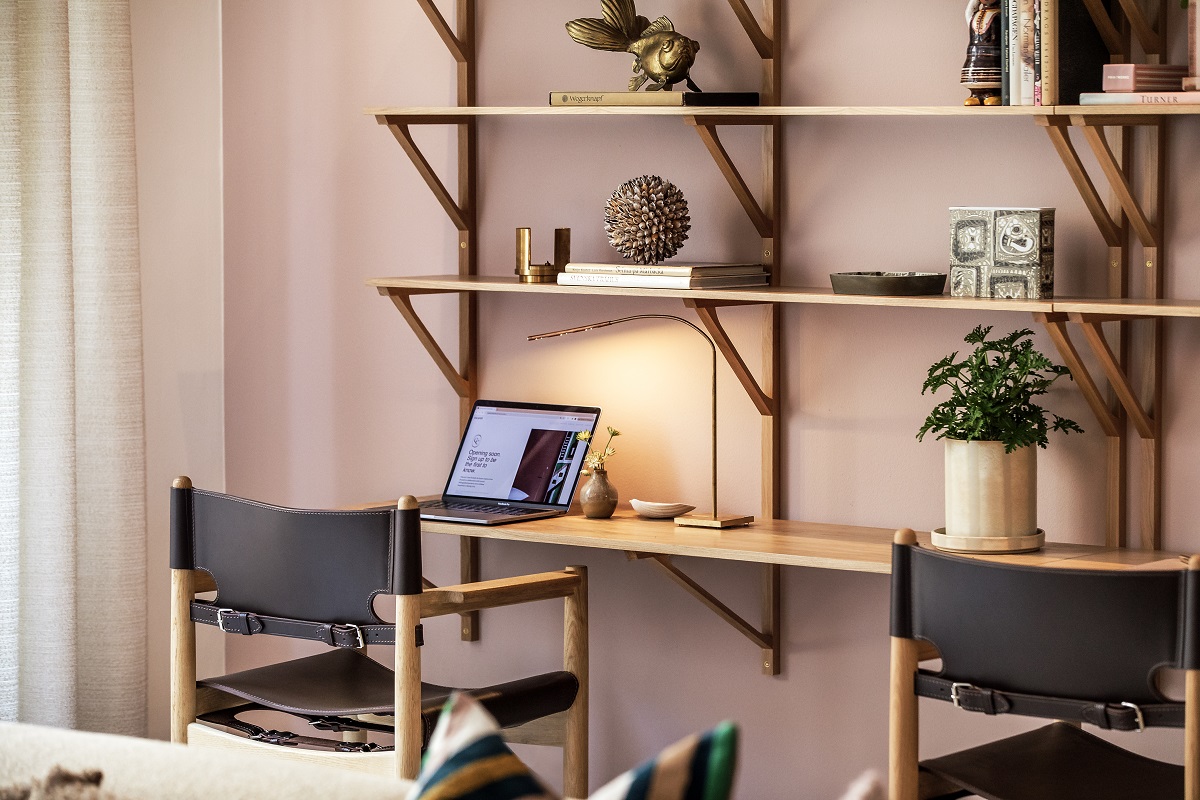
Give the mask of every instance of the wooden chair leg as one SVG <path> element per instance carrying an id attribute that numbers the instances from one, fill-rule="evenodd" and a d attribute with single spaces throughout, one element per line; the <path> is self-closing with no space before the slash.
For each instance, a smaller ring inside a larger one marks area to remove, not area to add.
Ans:
<path id="1" fill-rule="evenodd" d="M 913 688 L 913 682 L 918 663 L 918 641 L 892 636 L 891 644 L 889 731 L 889 800 L 918 800 L 918 700 Z"/>
<path id="2" fill-rule="evenodd" d="M 580 576 L 580 582 L 574 593 L 566 598 L 564 617 L 564 668 L 575 675 L 579 682 L 579 689 L 575 701 L 567 713 L 567 718 L 564 747 L 564 796 L 578 798 L 586 797 L 588 792 L 588 636 L 587 571 L 585 566 L 571 566 L 566 569 Z"/>
<path id="3" fill-rule="evenodd" d="M 395 739 L 396 773 L 400 779 L 415 780 L 419 774 L 422 743 L 421 706 L 421 673 L 420 654 L 416 639 L 416 632 L 421 621 L 421 595 L 396 595 L 395 698 Z"/>
<path id="4" fill-rule="evenodd" d="M 172 569 L 171 629 L 170 657 L 171 671 L 171 720 L 170 733 L 172 742 L 187 744 L 187 728 L 196 718 L 196 638 L 194 625 L 190 618 L 190 605 L 195 595 L 195 575 L 192 570 Z"/>

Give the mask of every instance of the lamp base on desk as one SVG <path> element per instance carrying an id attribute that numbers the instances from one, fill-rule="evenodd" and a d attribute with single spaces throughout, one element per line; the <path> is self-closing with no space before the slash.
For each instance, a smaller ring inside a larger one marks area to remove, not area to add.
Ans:
<path id="1" fill-rule="evenodd" d="M 675 517 L 674 522 L 677 526 L 701 527 L 722 529 L 750 525 L 754 520 L 754 516 L 718 516 L 693 514 Z"/>

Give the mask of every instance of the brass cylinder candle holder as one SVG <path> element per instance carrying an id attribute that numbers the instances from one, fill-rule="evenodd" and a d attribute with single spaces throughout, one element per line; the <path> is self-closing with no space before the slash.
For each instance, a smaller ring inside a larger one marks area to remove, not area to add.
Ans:
<path id="1" fill-rule="evenodd" d="M 554 263 L 532 264 L 532 250 L 531 229 L 526 227 L 516 228 L 516 262 L 515 273 L 521 283 L 555 283 L 558 275 L 565 267 L 570 258 L 570 228 L 559 228 L 555 230 Z"/>

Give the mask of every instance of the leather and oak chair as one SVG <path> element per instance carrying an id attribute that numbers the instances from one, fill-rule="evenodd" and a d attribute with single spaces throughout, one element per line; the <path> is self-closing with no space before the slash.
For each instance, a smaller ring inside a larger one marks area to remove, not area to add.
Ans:
<path id="1" fill-rule="evenodd" d="M 421 682 L 422 618 L 555 598 L 565 599 L 564 670 L 469 691 L 492 712 L 512 741 L 561 745 L 564 750 L 564 791 L 571 796 L 587 795 L 587 599 L 585 567 L 442 588 L 423 587 L 419 512 L 414 497 L 402 497 L 396 508 L 347 511 L 288 509 L 194 488 L 185 476 L 173 482 L 171 510 L 172 632 L 172 740 L 197 745 L 249 748 L 295 759 L 415 779 L 422 750 L 451 688 Z M 320 654 L 197 681 L 195 623 L 215 625 L 228 634 L 281 636 L 320 641 L 330 648 Z M 237 716 L 264 709 L 289 713 L 319 730 L 341 733 L 338 739 L 262 728 Z M 371 607 L 378 594 L 395 596 L 396 624 L 385 623 Z M 392 670 L 366 656 L 367 646 L 395 644 Z M 365 742 L 368 730 L 394 733 L 394 747 Z M 216 590 L 213 601 L 197 600 L 196 594 Z"/>
<path id="2" fill-rule="evenodd" d="M 1193 556 L 1186 570 L 1091 570 L 1022 566 L 951 555 L 916 546 L 912 530 L 901 530 L 894 539 L 892 576 L 889 800 L 978 796 L 990 800 L 1131 800 L 1200 800 L 1200 588 L 1200 556 Z M 1043 727 L 946 756 L 918 762 L 917 697 L 935 698 L 983 715 L 1012 714 L 1058 720 Z M 1137 731 L 1150 726 L 1185 727 L 1185 762 L 1182 767 L 1139 756 L 1081 729 L 1081 722 L 1111 730 Z M 1155 672 L 1163 666 L 1186 670 L 1185 703 L 1169 701 L 1157 688 Z M 918 661 L 941 657 L 941 671 L 919 669 Z"/>

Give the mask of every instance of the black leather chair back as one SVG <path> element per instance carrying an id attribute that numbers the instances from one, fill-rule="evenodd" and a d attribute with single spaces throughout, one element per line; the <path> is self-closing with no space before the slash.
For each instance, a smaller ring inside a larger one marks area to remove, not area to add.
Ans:
<path id="1" fill-rule="evenodd" d="M 1158 667 L 1196 668 L 1197 573 L 1185 571 L 1149 571 L 1083 570 L 1009 565 L 946 554 L 919 547 L 899 544 L 893 546 L 892 635 L 928 640 L 939 648 L 943 661 L 942 678 L 1002 691 L 1095 701 L 1164 702 L 1154 682 Z"/>
<path id="2" fill-rule="evenodd" d="M 419 512 L 390 509 L 355 511 L 302 510 L 279 507 L 208 491 L 173 488 L 171 568 L 203 570 L 211 574 L 219 590 L 214 604 L 241 612 L 327 623 L 377 624 L 381 621 L 371 608 L 376 594 L 415 594 L 421 592 Z"/>

